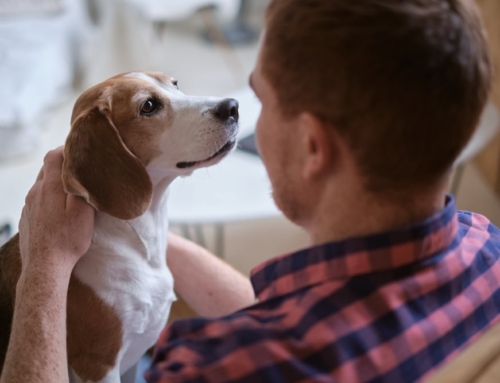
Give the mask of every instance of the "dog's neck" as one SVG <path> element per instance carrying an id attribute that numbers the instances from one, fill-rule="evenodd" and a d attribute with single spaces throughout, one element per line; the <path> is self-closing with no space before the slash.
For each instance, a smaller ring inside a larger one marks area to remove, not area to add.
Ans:
<path id="1" fill-rule="evenodd" d="M 176 179 L 177 175 L 161 173 L 160 172 L 148 171 L 153 185 L 153 195 L 150 206 L 148 210 L 151 211 L 157 211 L 161 204 L 164 199 L 166 204 L 166 198 L 164 198 L 169 186 Z"/>
<path id="2" fill-rule="evenodd" d="M 167 243 L 168 223 L 167 210 L 168 188 L 177 175 L 148 171 L 153 185 L 153 194 L 150 206 L 141 216 L 131 220 L 123 221 L 106 214 L 97 216 L 95 229 L 98 234 L 94 236 L 93 242 L 95 247 L 108 246 L 108 243 L 113 243 L 113 252 L 116 256 L 120 256 L 126 255 L 130 257 L 134 257 L 139 254 L 141 258 L 147 259 L 152 266 L 161 267 L 165 266 L 165 258 Z M 97 249 L 95 253 L 101 253 Z"/>
<path id="3" fill-rule="evenodd" d="M 155 216 L 159 214 L 164 216 L 160 218 L 166 220 L 166 208 L 168 193 L 168 189 L 171 183 L 177 178 L 177 174 L 166 173 L 162 171 L 156 171 L 153 169 L 148 169 L 148 173 L 150 177 L 153 187 L 153 194 L 149 208 L 145 215 L 149 214 Z M 138 218 L 139 220 L 142 216 Z"/>

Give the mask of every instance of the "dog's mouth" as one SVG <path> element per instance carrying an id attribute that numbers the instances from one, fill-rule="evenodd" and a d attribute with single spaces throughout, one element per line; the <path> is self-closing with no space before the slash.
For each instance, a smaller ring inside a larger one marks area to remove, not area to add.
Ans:
<path id="1" fill-rule="evenodd" d="M 204 160 L 199 161 L 187 162 L 180 162 L 176 164 L 177 168 L 182 169 L 187 169 L 195 166 L 201 164 L 208 162 L 222 156 L 226 154 L 233 149 L 236 144 L 236 139 L 232 138 L 214 154 L 208 158 Z"/>

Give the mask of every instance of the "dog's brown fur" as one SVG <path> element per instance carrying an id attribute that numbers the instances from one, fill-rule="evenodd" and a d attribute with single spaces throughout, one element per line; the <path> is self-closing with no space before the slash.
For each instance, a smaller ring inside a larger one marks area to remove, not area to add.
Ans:
<path id="1" fill-rule="evenodd" d="M 85 381 L 97 381 L 105 377 L 107 373 L 115 364 L 116 358 L 121 348 L 122 328 L 118 325 L 120 321 L 113 309 L 100 299 L 93 290 L 72 276 L 70 282 L 68 293 L 67 314 L 67 339 L 68 363 L 77 375 Z M 14 307 L 16 286 L 21 272 L 21 260 L 19 248 L 19 235 L 16 235 L 0 249 L 0 376 L 2 371 L 10 336 Z"/>

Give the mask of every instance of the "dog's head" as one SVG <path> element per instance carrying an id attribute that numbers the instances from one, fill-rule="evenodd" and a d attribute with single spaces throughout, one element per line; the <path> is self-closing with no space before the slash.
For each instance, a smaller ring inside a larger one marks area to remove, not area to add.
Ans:
<path id="1" fill-rule="evenodd" d="M 72 125 L 64 150 L 63 181 L 66 192 L 82 196 L 98 210 L 124 220 L 133 219 L 143 214 L 149 207 L 153 192 L 153 187 L 150 175 L 164 177 L 189 174 L 195 169 L 215 164 L 235 147 L 238 127 L 238 101 L 231 99 L 186 96 L 178 90 L 176 81 L 164 74 L 147 72 L 134 72 L 119 75 L 93 87 L 82 94 L 75 104 L 71 121 Z"/>

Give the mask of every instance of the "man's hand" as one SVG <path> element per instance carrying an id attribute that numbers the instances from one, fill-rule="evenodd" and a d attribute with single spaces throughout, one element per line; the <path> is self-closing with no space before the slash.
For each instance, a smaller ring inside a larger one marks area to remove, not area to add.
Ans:
<path id="1" fill-rule="evenodd" d="M 20 223 L 20 246 L 22 261 L 22 272 L 16 287 L 16 297 L 10 342 L 0 382 L 5 383 L 25 382 L 36 383 L 68 383 L 68 376 L 66 340 L 66 320 L 68 287 L 72 270 L 80 258 L 88 251 L 93 233 L 95 210 L 81 198 L 69 195 L 64 192 L 61 177 L 63 159 L 62 147 L 48 153 L 44 161 L 44 165 L 34 185 L 28 194 Z"/>
<path id="2" fill-rule="evenodd" d="M 95 210 L 81 198 L 66 194 L 63 188 L 61 177 L 63 158 L 62 147 L 48 153 L 44 160 L 44 164 L 34 185 L 27 196 L 20 223 L 20 243 L 23 273 L 32 270 L 55 272 L 71 272 L 78 260 L 87 252 L 93 235 Z"/>

